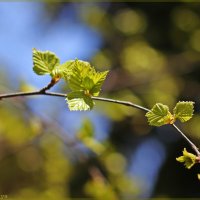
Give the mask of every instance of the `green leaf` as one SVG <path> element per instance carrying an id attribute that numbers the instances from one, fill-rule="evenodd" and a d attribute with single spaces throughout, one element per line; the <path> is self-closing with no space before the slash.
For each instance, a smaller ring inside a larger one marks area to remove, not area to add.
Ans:
<path id="1" fill-rule="evenodd" d="M 104 72 L 96 72 L 94 68 L 87 62 L 80 60 L 75 59 L 77 60 L 71 61 L 70 61 L 58 67 L 62 72 L 63 76 L 62 76 L 67 82 L 72 92 L 68 94 L 67 103 L 68 101 L 69 109 L 74 111 L 77 110 L 90 110 L 93 108 L 94 104 L 93 100 L 92 100 L 91 96 L 97 96 L 99 93 L 104 80 L 105 80 L 108 71 Z"/>
<path id="2" fill-rule="evenodd" d="M 147 112 L 145 116 L 148 118 L 149 125 L 156 126 L 161 126 L 165 124 L 169 124 L 173 121 L 173 117 L 171 113 L 170 114 L 168 106 L 164 105 L 160 103 L 158 103 L 154 105 L 152 109 L 148 112 Z"/>
<path id="3" fill-rule="evenodd" d="M 196 163 L 196 155 L 195 155 L 191 153 L 187 152 L 186 148 L 184 148 L 183 152 L 183 156 L 181 156 L 175 159 L 179 162 L 183 162 L 186 168 L 189 169 Z"/>
<path id="4" fill-rule="evenodd" d="M 72 91 L 78 91 L 82 90 L 84 91 L 88 91 L 89 94 L 94 96 L 98 96 L 101 89 L 101 87 L 108 73 L 108 71 L 102 72 L 96 72 L 96 70 L 87 62 L 80 60 L 75 59 L 71 64 L 70 72 L 65 76 L 65 80 L 68 82 L 69 86 Z"/>
<path id="5" fill-rule="evenodd" d="M 186 102 L 178 102 L 173 110 L 173 111 L 175 118 L 179 119 L 181 122 L 185 122 L 191 119 L 194 111 L 194 102 L 190 101 Z"/>
<path id="6" fill-rule="evenodd" d="M 94 83 L 93 80 L 88 77 L 86 77 L 83 79 L 83 83 L 82 84 L 85 90 L 89 90 L 89 91 L 94 87 Z"/>
<path id="7" fill-rule="evenodd" d="M 70 60 L 62 64 L 55 67 L 51 74 L 52 74 L 52 76 L 58 75 L 63 78 L 65 79 L 65 77 L 69 76 L 69 75 L 71 72 L 73 66 L 74 60 Z"/>
<path id="8" fill-rule="evenodd" d="M 86 77 L 89 72 L 90 66 L 91 65 L 87 62 L 85 62 L 77 59 L 73 61 L 71 65 L 71 69 L 70 73 L 67 74 L 67 76 L 65 76 L 66 81 L 68 82 L 69 86 L 72 91 L 77 91 L 84 90 L 83 83 L 84 78 Z"/>
<path id="9" fill-rule="evenodd" d="M 43 51 L 45 52 L 39 51 L 34 48 L 33 51 L 33 70 L 36 74 L 40 75 L 51 74 L 55 67 L 59 65 L 60 63 L 59 58 L 53 53 L 49 51 Z"/>
<path id="10" fill-rule="evenodd" d="M 91 97 L 87 95 L 86 95 L 84 91 L 75 91 L 73 92 L 72 92 L 68 94 L 66 99 L 68 104 L 68 106 L 71 112 L 72 111 L 80 111 L 84 110 L 82 111 L 91 110 L 93 108 L 94 104 L 94 103 Z"/>

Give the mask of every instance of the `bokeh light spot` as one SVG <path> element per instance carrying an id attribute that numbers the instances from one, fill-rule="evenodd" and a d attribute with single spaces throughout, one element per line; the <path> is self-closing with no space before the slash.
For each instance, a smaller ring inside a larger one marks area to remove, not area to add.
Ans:
<path id="1" fill-rule="evenodd" d="M 143 33 L 145 30 L 147 25 L 145 16 L 141 13 L 141 12 L 128 9 L 118 12 L 114 19 L 114 24 L 118 30 L 119 30 L 123 33 L 129 35 L 140 33 Z"/>
<path id="2" fill-rule="evenodd" d="M 177 8 L 179 9 L 175 9 L 173 13 L 172 11 L 172 18 L 176 26 L 181 30 L 187 32 L 193 31 L 195 28 L 199 26 L 200 22 L 199 17 L 194 11 L 184 8 Z"/>
<path id="3" fill-rule="evenodd" d="M 125 170 L 126 162 L 125 158 L 120 154 L 118 153 L 112 153 L 110 154 L 106 157 L 105 162 L 107 168 L 111 173 L 116 174 L 121 173 Z"/>

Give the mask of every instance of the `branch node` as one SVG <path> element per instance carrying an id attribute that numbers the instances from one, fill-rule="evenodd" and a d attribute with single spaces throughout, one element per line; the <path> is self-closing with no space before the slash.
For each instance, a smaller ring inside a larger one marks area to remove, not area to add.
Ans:
<path id="1" fill-rule="evenodd" d="M 60 79 L 60 76 L 57 76 L 52 78 L 50 83 L 39 91 L 42 95 L 43 94 L 48 90 L 52 88 Z"/>

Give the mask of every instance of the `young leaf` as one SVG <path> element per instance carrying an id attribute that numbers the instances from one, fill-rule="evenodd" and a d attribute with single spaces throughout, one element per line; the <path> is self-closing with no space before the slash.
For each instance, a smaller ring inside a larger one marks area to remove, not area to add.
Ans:
<path id="1" fill-rule="evenodd" d="M 80 111 L 84 110 L 82 111 L 91 110 L 93 108 L 94 104 L 94 103 L 91 97 L 85 94 L 84 91 L 76 91 L 72 92 L 68 94 L 66 99 L 68 104 L 68 106 L 71 112 L 72 111 Z"/>
<path id="2" fill-rule="evenodd" d="M 65 79 L 65 77 L 69 76 L 69 75 L 71 72 L 74 61 L 75 60 L 70 60 L 60 65 L 56 66 L 52 72 L 51 73 L 51 74 L 53 77 L 57 75 Z"/>
<path id="3" fill-rule="evenodd" d="M 51 74 L 54 68 L 60 64 L 59 58 L 53 53 L 49 51 L 43 51 L 45 52 L 39 51 L 34 48 L 33 51 L 33 69 L 36 74 L 40 75 Z"/>
<path id="4" fill-rule="evenodd" d="M 184 148 L 183 152 L 183 156 L 181 156 L 175 159 L 179 162 L 183 162 L 186 168 L 189 169 L 196 163 L 196 155 L 195 155 L 191 153 L 187 152 L 186 148 Z"/>
<path id="5" fill-rule="evenodd" d="M 173 119 L 173 117 L 171 113 L 170 114 L 168 106 L 161 104 L 162 103 L 158 103 L 154 105 L 152 109 L 148 112 L 147 112 L 145 116 L 148 118 L 149 125 L 156 126 L 161 126 L 165 124 L 169 124 L 172 123 Z"/>
<path id="6" fill-rule="evenodd" d="M 82 90 L 85 91 L 87 90 L 91 96 L 98 96 L 101 89 L 101 87 L 108 73 L 108 71 L 102 72 L 96 72 L 96 70 L 87 62 L 80 60 L 75 60 L 71 65 L 71 71 L 65 77 L 66 81 L 68 82 L 69 86 L 72 91 L 78 91 Z"/>
<path id="7" fill-rule="evenodd" d="M 189 101 L 187 102 L 178 102 L 173 110 L 173 111 L 175 118 L 179 119 L 181 122 L 185 122 L 192 118 L 192 117 L 194 110 L 194 102 Z"/>
<path id="8" fill-rule="evenodd" d="M 85 77 L 83 80 L 82 84 L 85 90 L 89 90 L 89 91 L 94 87 L 94 83 L 93 80 L 88 77 Z"/>
<path id="9" fill-rule="evenodd" d="M 64 77 L 68 83 L 71 90 L 73 91 L 77 91 L 84 90 L 83 83 L 84 78 L 89 74 L 90 68 L 90 64 L 87 62 L 85 62 L 77 59 L 73 61 L 71 67 L 72 65 L 70 73 L 66 74 L 68 75 Z"/>

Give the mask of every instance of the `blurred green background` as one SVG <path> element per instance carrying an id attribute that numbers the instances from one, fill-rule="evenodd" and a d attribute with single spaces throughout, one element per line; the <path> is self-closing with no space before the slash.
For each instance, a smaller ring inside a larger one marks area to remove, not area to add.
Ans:
<path id="1" fill-rule="evenodd" d="M 189 100 L 195 102 L 195 116 L 187 123 L 179 126 L 199 147 L 200 143 L 200 99 L 200 3 L 187 3 L 183 1 L 171 3 L 138 3 L 134 2 L 108 3 L 85 3 L 9 2 L 0 2 L 0 93 L 6 93 L 16 91 L 27 91 L 42 87 L 49 83 L 50 78 L 37 77 L 32 70 L 31 48 L 54 51 L 61 58 L 61 62 L 76 58 L 88 61 L 98 70 L 111 70 L 102 89 L 101 96 L 128 101 L 150 108 L 157 102 L 165 103 L 172 109 L 178 100 L 185 101 Z M 21 97 L 13 99 L 8 99 L 0 101 L 0 195 L 8 195 L 8 198 L 23 200 L 28 199 L 58 199 L 89 198 L 97 200 L 106 199 L 110 200 L 144 198 L 170 199 L 175 198 L 200 197 L 200 181 L 196 178 L 200 170 L 198 165 L 188 170 L 175 160 L 181 153 L 184 147 L 192 151 L 186 142 L 170 126 L 164 126 L 160 128 L 149 127 L 142 111 L 131 108 L 104 102 L 97 102 L 94 110 L 90 112 L 69 112 L 64 99 L 55 97 L 43 97 Z M 52 90 L 65 93 L 69 90 L 64 83 L 60 83 Z"/>

